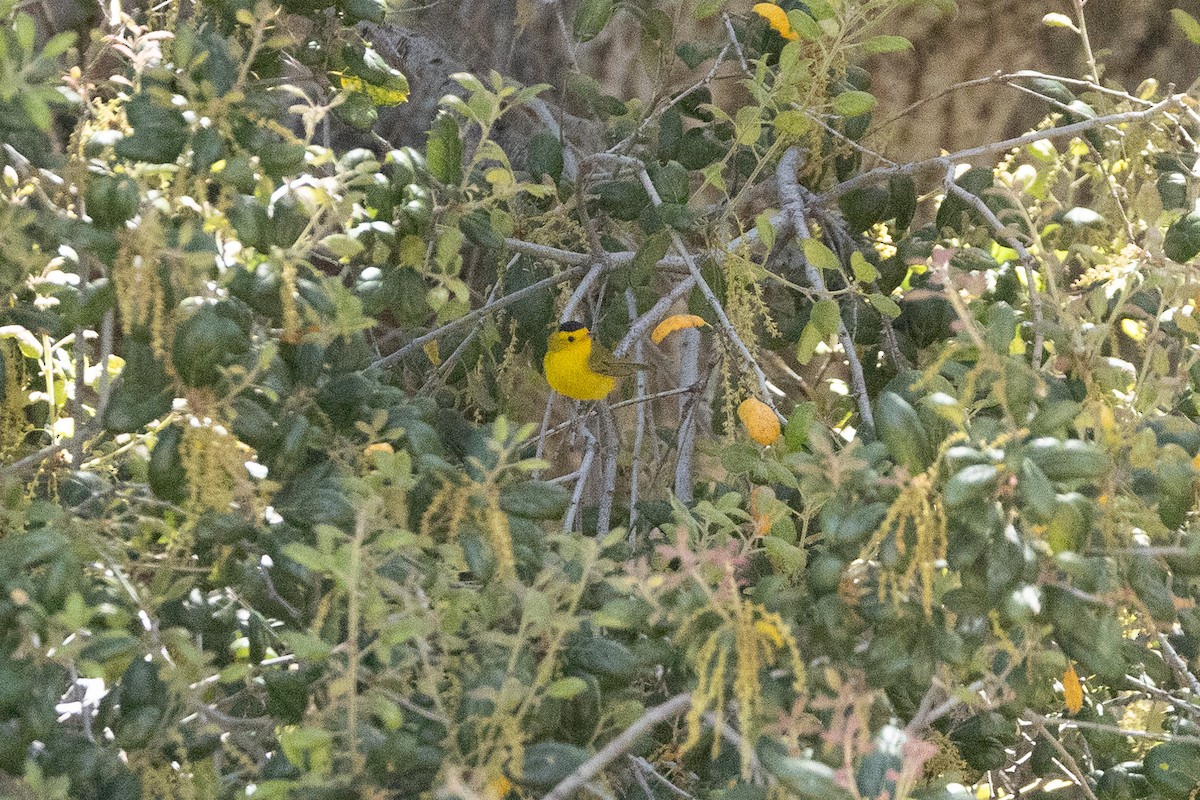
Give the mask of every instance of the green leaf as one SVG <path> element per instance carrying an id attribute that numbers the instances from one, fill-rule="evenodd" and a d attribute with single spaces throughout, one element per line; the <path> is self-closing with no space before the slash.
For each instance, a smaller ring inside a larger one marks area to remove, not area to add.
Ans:
<path id="1" fill-rule="evenodd" d="M 840 270 L 841 264 L 837 256 L 825 245 L 817 239 L 809 238 L 803 240 L 802 245 L 803 254 L 807 262 L 820 270 L 835 271 Z"/>
<path id="2" fill-rule="evenodd" d="M 1078 29 L 1072 19 L 1065 14 L 1057 13 L 1048 13 L 1042 17 L 1042 24 L 1048 27 L 1055 27 L 1066 28 L 1078 32 Z"/>
<path id="3" fill-rule="evenodd" d="M 1191 43 L 1200 45 L 1200 21 L 1184 10 L 1179 8 L 1175 8 L 1170 11 L 1172 17 L 1176 24 L 1183 32 Z"/>
<path id="4" fill-rule="evenodd" d="M 895 52 L 912 49 L 913 45 L 906 37 L 895 35 L 879 35 L 866 40 L 863 44 L 864 52 L 868 54 L 878 54 Z"/>
<path id="5" fill-rule="evenodd" d="M 820 38 L 822 34 L 822 30 L 816 21 L 810 16 L 802 11 L 797 10 L 787 11 L 787 17 L 791 27 L 801 38 L 810 41 L 814 41 Z"/>
<path id="6" fill-rule="evenodd" d="M 739 475 L 747 474 L 753 470 L 756 464 L 760 462 L 762 457 L 756 446 L 749 442 L 735 442 L 722 449 L 720 456 L 722 465 L 728 472 Z"/>
<path id="7" fill-rule="evenodd" d="M 775 237 L 775 229 L 771 219 L 771 215 L 767 212 L 762 212 L 756 216 L 755 220 L 759 241 L 769 250 L 773 248 Z"/>
<path id="8" fill-rule="evenodd" d="M 877 103 L 876 98 L 868 92 L 853 90 L 842 93 L 833 99 L 833 109 L 836 114 L 845 117 L 855 117 L 871 111 Z"/>
<path id="9" fill-rule="evenodd" d="M 693 18 L 701 21 L 709 18 L 716 14 L 723 6 L 725 0 L 700 0 L 693 12 Z"/>
<path id="10" fill-rule="evenodd" d="M 44 59 L 54 59 L 66 52 L 74 43 L 76 39 L 76 33 L 71 31 L 56 34 L 50 39 L 43 48 L 40 57 Z"/>
<path id="11" fill-rule="evenodd" d="M 525 749 L 520 779 L 526 784 L 538 789 L 547 790 L 556 785 L 587 761 L 589 755 L 588 751 L 573 745 L 554 741 L 541 741 Z"/>
<path id="12" fill-rule="evenodd" d="M 866 259 L 861 252 L 857 251 L 851 254 L 850 264 L 856 280 L 865 283 L 870 283 L 878 279 L 879 274 L 877 268 Z"/>
<path id="13" fill-rule="evenodd" d="M 546 689 L 546 694 L 550 697 L 558 699 L 571 699 L 581 694 L 587 690 L 588 686 L 587 682 L 581 678 L 572 676 L 560 679 L 550 684 Z"/>
<path id="14" fill-rule="evenodd" d="M 36 24 L 33 18 L 29 15 L 25 13 L 19 13 L 16 17 L 12 25 L 19 47 L 27 54 L 32 54 L 33 49 L 36 37 Z"/>
<path id="15" fill-rule="evenodd" d="M 816 20 L 825 20 L 835 18 L 837 11 L 829 0 L 809 0 L 806 4 L 809 8 L 810 13 Z"/>
<path id="16" fill-rule="evenodd" d="M 762 760 L 765 768 L 778 779 L 783 785 L 809 800 L 851 800 L 852 794 L 838 783 L 836 774 L 833 768 L 813 760 L 785 756 L 773 749 L 763 749 Z"/>
<path id="17" fill-rule="evenodd" d="M 639 286 L 648 284 L 659 261 L 664 258 L 671 245 L 671 237 L 669 231 L 663 230 L 647 238 L 635 255 L 628 269 L 629 275 L 629 285 Z"/>
<path id="18" fill-rule="evenodd" d="M 763 541 L 764 549 L 769 559 L 776 568 L 792 574 L 800 573 L 805 569 L 807 562 L 807 549 L 789 543 L 776 536 L 767 536 Z"/>
<path id="19" fill-rule="evenodd" d="M 505 487 L 500 493 L 500 508 L 512 515 L 528 519 L 558 519 L 565 513 L 570 501 L 570 494 L 567 489 L 559 485 L 533 480 Z"/>
<path id="20" fill-rule="evenodd" d="M 804 112 L 794 109 L 785 109 L 777 114 L 773 121 L 773 125 L 778 133 L 784 136 L 800 136 L 808 132 L 812 127 L 813 123 Z"/>
<path id="21" fill-rule="evenodd" d="M 343 261 L 347 261 L 365 250 L 365 247 L 359 239 L 345 234 L 332 234 L 321 240 L 321 245 L 327 249 L 335 256 Z"/>
<path id="22" fill-rule="evenodd" d="M 530 140 L 527 151 L 527 167 L 532 177 L 536 180 L 540 180 L 544 176 L 548 174 L 555 183 L 561 178 L 564 166 L 563 147 L 561 141 L 550 133 L 544 131 L 538 133 Z"/>
<path id="23" fill-rule="evenodd" d="M 457 186 L 462 181 L 462 146 L 458 124 L 453 117 L 443 113 L 436 118 L 431 128 L 426 145 L 426 161 L 431 174 L 443 184 Z"/>
<path id="24" fill-rule="evenodd" d="M 901 309 L 898 304 L 889 297 L 879 293 L 874 293 L 866 297 L 869 304 L 880 313 L 892 319 L 898 318 L 901 313 Z"/>
<path id="25" fill-rule="evenodd" d="M 48 131 L 52 123 L 52 115 L 49 105 L 41 98 L 30 92 L 25 92 L 19 95 L 22 107 L 30 121 L 36 128 L 42 131 Z"/>
<path id="26" fill-rule="evenodd" d="M 822 335 L 824 339 L 834 335 L 838 332 L 841 321 L 839 305 L 832 299 L 824 299 L 815 303 L 811 311 L 810 319 L 812 323 Z"/>
<path id="27" fill-rule="evenodd" d="M 810 322 L 803 328 L 800 339 L 797 346 L 797 359 L 801 365 L 809 364 L 818 346 L 824 341 L 824 337 L 816 326 Z"/>
<path id="28" fill-rule="evenodd" d="M 738 145 L 749 146 L 756 144 L 762 135 L 762 111 L 756 106 L 744 106 L 737 111 L 735 118 L 735 139 Z"/>
<path id="29" fill-rule="evenodd" d="M 694 69 L 720 52 L 720 47 L 716 47 L 713 43 L 685 41 L 677 45 L 675 49 L 676 54 L 690 69 Z"/>
<path id="30" fill-rule="evenodd" d="M 785 426 L 784 433 L 785 442 L 789 452 L 796 452 L 803 448 L 808 438 L 809 428 L 816 415 L 816 404 L 810 401 L 798 404 L 789 417 Z"/>
<path id="31" fill-rule="evenodd" d="M 577 13 L 574 21 L 573 32 L 576 39 L 582 42 L 591 40 L 602 31 L 611 19 L 616 9 L 614 0 L 584 0 Z"/>
<path id="32" fill-rule="evenodd" d="M 654 186 L 664 203 L 685 205 L 688 201 L 689 187 L 689 177 L 686 169 L 677 161 L 670 161 L 664 165 L 653 164 L 650 169 L 650 175 Z"/>

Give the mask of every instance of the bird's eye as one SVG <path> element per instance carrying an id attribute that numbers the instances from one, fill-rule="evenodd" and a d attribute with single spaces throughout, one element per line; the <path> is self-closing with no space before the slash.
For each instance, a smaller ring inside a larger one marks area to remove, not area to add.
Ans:
<path id="1" fill-rule="evenodd" d="M 568 342 L 573 342 L 575 341 L 575 337 L 573 336 L 568 336 Z"/>

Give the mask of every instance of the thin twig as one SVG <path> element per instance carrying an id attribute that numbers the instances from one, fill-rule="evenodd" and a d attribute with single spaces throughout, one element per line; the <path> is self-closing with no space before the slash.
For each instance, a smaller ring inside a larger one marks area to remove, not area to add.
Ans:
<path id="1" fill-rule="evenodd" d="M 384 368 L 394 365 L 425 345 L 454 330 L 473 324 L 483 317 L 520 300 L 529 295 L 571 279 L 585 271 L 586 263 L 573 266 L 557 274 L 498 298 L 489 305 L 485 305 L 412 340 L 392 353 L 375 361 L 371 366 L 375 368 Z"/>
<path id="2" fill-rule="evenodd" d="M 628 757 L 632 763 L 636 765 L 641 771 L 654 778 L 661 783 L 673 794 L 686 800 L 696 800 L 694 796 L 676 785 L 656 770 L 653 765 L 643 757 L 639 756 L 629 755 Z"/>
<path id="3" fill-rule="evenodd" d="M 856 189 L 873 185 L 896 175 L 913 175 L 936 169 L 944 169 L 948 165 L 985 156 L 993 156 L 1024 145 L 1043 140 L 1077 136 L 1099 127 L 1137 122 L 1168 111 L 1175 106 L 1181 106 L 1187 95 L 1174 94 L 1147 108 L 1091 118 L 1074 123 L 1030 132 L 1016 137 L 963 150 L 954 153 L 892 167 L 886 166 L 870 170 L 836 185 L 821 194 L 822 202 L 832 203 L 845 194 Z"/>
<path id="4" fill-rule="evenodd" d="M 606 271 L 608 260 L 598 231 L 592 221 L 587 209 L 588 179 L 591 171 L 586 164 L 584 169 L 580 171 L 578 185 L 576 189 L 575 200 L 580 222 L 586 233 L 593 255 L 596 260 L 569 298 L 560 316 L 560 321 L 565 322 L 574 319 L 575 311 L 599 278 Z"/>
<path id="5" fill-rule="evenodd" d="M 634 537 L 637 521 L 637 505 L 639 498 L 639 463 L 646 425 L 646 405 L 640 402 L 636 407 L 635 433 L 631 460 L 629 514 L 629 537 Z M 628 313 L 631 320 L 636 317 L 636 302 L 632 288 L 626 288 L 625 297 Z M 636 377 L 636 396 L 646 395 L 647 378 L 644 371 L 638 369 Z M 635 340 L 634 360 L 643 364 L 643 341 L 639 338 Z"/>
<path id="6" fill-rule="evenodd" d="M 1179 678 L 1188 685 L 1194 695 L 1200 698 L 1200 682 L 1183 659 L 1179 655 L 1170 642 L 1167 636 L 1159 633 L 1158 639 L 1165 659 Z"/>
<path id="7" fill-rule="evenodd" d="M 1061 764 L 1069 770 L 1077 785 L 1079 785 L 1090 800 L 1097 800 L 1095 793 L 1088 784 L 1086 775 L 1068 750 L 1059 742 L 1057 737 L 1050 734 L 1046 725 L 1047 719 L 1026 709 L 1026 715 L 1031 718 L 1036 732 L 1042 735 L 1057 752 Z"/>
<path id="8" fill-rule="evenodd" d="M 528 106 L 538 118 L 541 123 L 545 125 L 552 135 L 558 139 L 563 145 L 563 173 L 570 181 L 576 181 L 578 174 L 578 162 L 573 151 L 573 146 L 566 139 L 563 129 L 545 101 L 540 98 L 536 97 L 528 102 Z"/>
<path id="9" fill-rule="evenodd" d="M 678 452 L 675 475 L 675 494 L 684 503 L 691 503 L 693 490 L 692 469 L 695 447 L 699 393 L 692 392 L 689 396 L 682 396 L 680 400 L 680 425 L 677 442 Z M 691 390 L 699 384 L 699 332 L 693 329 L 681 331 L 679 376 L 681 385 Z"/>
<path id="10" fill-rule="evenodd" d="M 730 42 L 734 49 L 738 59 L 740 67 L 743 73 L 748 74 L 752 74 L 740 43 L 738 40 L 729 14 L 726 12 L 722 15 L 724 25 L 728 34 Z"/>
<path id="11" fill-rule="evenodd" d="M 784 218 L 798 240 L 811 238 L 806 217 L 805 204 L 796 175 L 800 163 L 800 153 L 796 145 L 787 149 L 780 161 L 776 172 Z M 873 429 L 873 417 L 864 374 L 853 340 L 845 323 L 839 316 L 838 338 L 842 345 L 850 372 L 851 383 L 862 420 Z M 832 299 L 832 295 L 826 286 L 820 270 L 805 259 L 805 275 L 821 299 Z"/>
<path id="12" fill-rule="evenodd" d="M 645 776 L 637 769 L 635 768 L 630 771 L 635 781 L 641 789 L 647 800 L 656 800 L 656 797 Z"/>
<path id="13" fill-rule="evenodd" d="M 1127 674 L 1125 677 L 1127 681 L 1152 698 L 1168 703 L 1177 710 L 1181 711 L 1194 719 L 1200 719 L 1200 705 L 1196 705 L 1166 691 Z M 1132 694 L 1129 699 L 1135 699 L 1138 695 Z"/>
<path id="14" fill-rule="evenodd" d="M 582 433 L 587 442 L 579 471 L 579 478 L 575 486 L 571 502 L 563 521 L 563 531 L 568 534 L 573 530 L 576 515 L 581 505 L 583 492 L 587 482 L 597 447 L 596 439 L 587 428 L 583 426 Z"/>
<path id="15" fill-rule="evenodd" d="M 74 331 L 75 365 L 74 395 L 71 404 L 74 426 L 80 426 L 84 421 L 84 394 L 86 387 L 86 364 L 88 347 L 82 326 L 77 326 Z M 73 436 L 70 441 L 69 451 L 71 458 L 71 463 L 77 465 L 82 462 L 84 442 L 81 437 Z"/>
<path id="16" fill-rule="evenodd" d="M 673 247 L 686 264 L 695 284 L 716 316 L 723 332 L 733 344 L 745 364 L 755 376 L 762 392 L 762 399 L 782 421 L 787 419 L 775 405 L 772 388 L 764 372 L 728 317 L 722 304 L 703 276 L 695 257 L 687 248 L 678 232 L 673 229 L 668 229 Z M 654 206 L 660 206 L 663 202 L 654 185 L 644 164 L 636 159 L 602 154 L 597 158 L 616 159 L 625 164 L 632 165 Z"/>
<path id="17" fill-rule="evenodd" d="M 614 350 L 616 355 L 623 356 L 635 342 L 640 342 L 647 331 L 665 317 L 674 304 L 694 287 L 696 280 L 689 274 L 666 294 L 658 300 L 652 308 L 632 323 L 629 330 Z"/>
<path id="18" fill-rule="evenodd" d="M 832 237 L 839 246 L 838 253 L 844 265 L 848 262 L 856 248 L 854 241 L 846 229 L 846 224 L 839 210 L 823 206 L 819 204 L 806 203 L 805 210 L 818 220 L 823 229 Z M 879 314 L 884 342 L 884 349 L 892 365 L 899 370 L 907 370 L 912 367 L 900 349 L 891 318 L 885 314 Z M 873 293 L 884 294 L 876 279 L 869 284 Z M 802 199 L 808 193 L 801 187 L 800 191 Z"/>
<path id="19" fill-rule="evenodd" d="M 713 726 L 719 734 L 737 748 L 741 749 L 743 742 L 743 737 L 734 727 L 723 719 L 719 719 L 715 713 L 710 711 L 703 716 L 706 723 Z M 756 753 L 752 748 L 750 752 L 750 768 L 751 776 L 756 783 L 761 783 L 765 782 L 773 784 L 775 780 L 774 776 L 765 771 Z"/>
<path id="20" fill-rule="evenodd" d="M 611 409 L 605 400 L 598 402 L 598 415 L 601 425 L 601 441 L 600 445 L 602 485 L 597 514 L 597 525 L 596 532 L 598 537 L 604 537 L 609 533 L 612 511 L 616 490 L 618 459 L 618 436 Z"/>
<path id="21" fill-rule="evenodd" d="M 998 217 L 987 205 L 984 199 L 966 190 L 954 181 L 954 167 L 949 167 L 945 173 L 944 184 L 947 191 L 970 205 L 986 220 L 997 236 L 1001 237 L 1008 246 L 1016 252 L 1025 273 L 1030 306 L 1034 327 L 1034 343 L 1032 357 L 1032 363 L 1036 371 L 1041 368 L 1044 347 L 1045 331 L 1041 298 L 1036 285 L 1037 265 L 1031 253 L 1025 245 Z"/>
<path id="22" fill-rule="evenodd" d="M 890 166 L 897 166 L 898 163 L 878 152 L 856 141 L 827 123 L 822 116 L 798 103 L 793 103 L 792 108 L 803 113 L 833 137 L 848 145 L 854 150 L 864 155 L 870 156 Z"/>
<path id="23" fill-rule="evenodd" d="M 100 369 L 98 388 L 98 399 L 95 418 L 99 419 L 103 418 L 109 399 L 111 391 L 111 380 L 109 372 L 109 361 L 113 351 L 114 341 L 115 315 L 115 309 L 109 309 L 102 319 L 100 335 L 100 348 L 98 358 Z"/>
<path id="24" fill-rule="evenodd" d="M 1074 0 L 1077 17 L 1077 30 L 1084 48 L 1086 58 L 1090 71 L 1090 79 L 1099 84 L 1101 79 L 1099 67 L 1090 42 L 1084 10 L 1087 0 Z"/>
<path id="25" fill-rule="evenodd" d="M 964 698 L 977 694 L 985 688 L 986 684 L 983 680 L 978 680 L 954 693 L 949 695 L 947 699 L 937 706 L 920 710 L 906 726 L 906 732 L 909 737 L 914 738 L 918 736 L 928 727 L 965 702 Z M 925 703 L 923 698 L 922 704 L 924 708 Z"/>
<path id="26" fill-rule="evenodd" d="M 684 386 L 647 395 L 638 396 L 609 405 L 612 410 L 634 405 L 647 403 L 654 400 L 691 393 L 694 387 Z M 549 438 L 573 427 L 579 422 L 587 419 L 598 411 L 595 406 L 582 414 L 571 418 L 547 430 L 543 438 Z"/>
<path id="27" fill-rule="evenodd" d="M 683 712 L 691 705 L 692 697 L 690 693 L 683 693 L 658 706 L 651 709 L 593 756 L 581 765 L 544 796 L 542 800 L 565 800 L 587 783 L 610 763 L 627 752 L 641 735 L 653 727 L 674 717 Z"/>
<path id="28" fill-rule="evenodd" d="M 679 103 L 693 92 L 710 84 L 721 66 L 731 46 L 727 44 L 717 55 L 713 65 L 705 76 L 698 82 L 678 93 L 664 105 L 656 109 L 643 120 L 635 130 L 616 144 L 609 148 L 607 152 L 614 153 L 620 153 L 636 141 L 641 134 L 655 119 L 660 118 L 667 111 Z"/>
<path id="29" fill-rule="evenodd" d="M 557 393 L 551 390 L 547 396 L 545 408 L 536 446 L 535 458 L 539 460 L 543 459 L 545 448 L 545 443 L 549 434 L 548 430 L 552 416 L 553 408 Z M 534 471 L 532 476 L 535 480 L 540 477 L 541 469 Z"/>
<path id="30" fill-rule="evenodd" d="M 0 466 L 0 477 L 18 473 L 28 467 L 36 465 L 66 448 L 71 440 L 64 440 L 59 443 L 48 445 L 10 464 Z M 76 436 L 81 435 L 77 431 Z"/>

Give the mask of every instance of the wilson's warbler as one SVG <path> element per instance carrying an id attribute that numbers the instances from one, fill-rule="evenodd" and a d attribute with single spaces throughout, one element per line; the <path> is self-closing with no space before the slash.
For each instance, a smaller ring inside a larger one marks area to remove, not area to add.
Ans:
<path id="1" fill-rule="evenodd" d="M 560 394 L 578 400 L 601 400 L 615 388 L 616 378 L 630 375 L 649 366 L 617 357 L 613 353 L 592 338 L 587 328 L 578 322 L 563 322 L 548 338 L 548 347 L 543 363 L 546 378 L 551 387 Z"/>

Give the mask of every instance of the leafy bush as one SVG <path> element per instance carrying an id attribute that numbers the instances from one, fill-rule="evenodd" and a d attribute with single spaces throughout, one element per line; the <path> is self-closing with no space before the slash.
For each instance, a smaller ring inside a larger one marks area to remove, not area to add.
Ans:
<path id="1" fill-rule="evenodd" d="M 1196 98 L 1145 84 L 1133 95 L 1091 77 L 997 76 L 1047 108 L 1040 131 L 925 162 L 893 163 L 880 154 L 870 76 L 856 60 L 909 46 L 887 31 L 888 14 L 921 2 L 766 3 L 740 15 L 711 0 L 683 4 L 712 37 L 678 42 L 661 5 L 582 0 L 570 30 L 581 43 L 622 22 L 640 27 L 645 59 L 671 76 L 653 102 L 613 97 L 585 74 L 567 76 L 561 94 L 494 75 L 457 74 L 424 143 L 386 141 L 379 113 L 406 113 L 409 83 L 370 35 L 389 8 L 355 1 L 149 7 L 105 22 L 90 43 L 50 35 L 10 4 L 1 32 L 4 253 L 0 273 L 0 788 L 27 797 L 572 797 L 963 797 L 972 787 L 1078 786 L 1093 800 L 1188 797 L 1195 792 L 1199 545 L 1194 509 L 1200 451 L 1195 195 Z M 622 388 L 631 399 L 563 412 L 536 373 L 551 326 L 585 318 L 596 337 L 659 368 Z M 1180 10 L 1175 21 L 1194 40 L 1200 25 Z"/>

